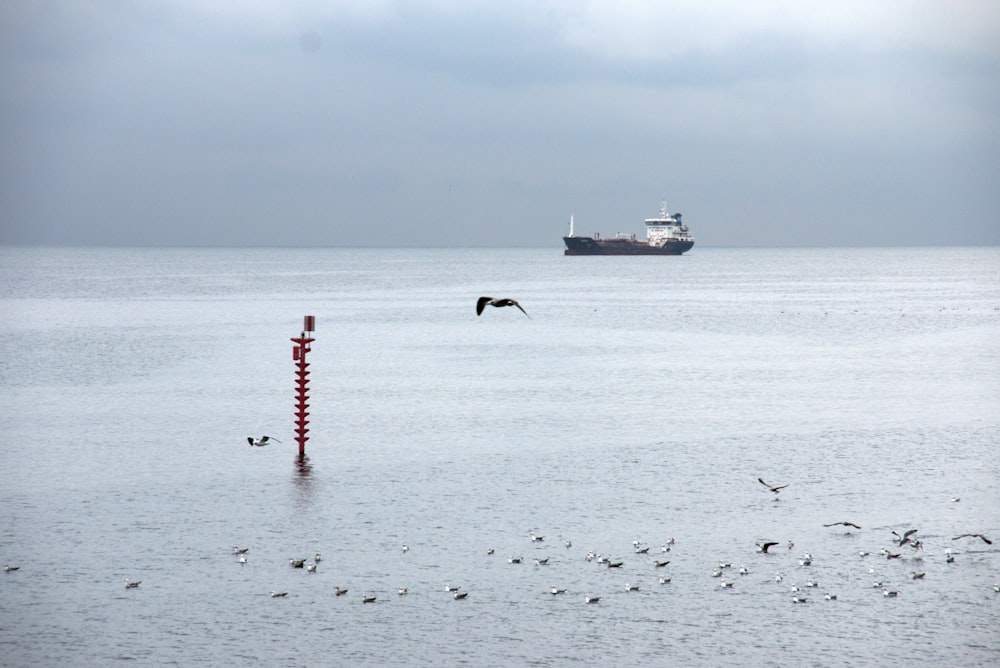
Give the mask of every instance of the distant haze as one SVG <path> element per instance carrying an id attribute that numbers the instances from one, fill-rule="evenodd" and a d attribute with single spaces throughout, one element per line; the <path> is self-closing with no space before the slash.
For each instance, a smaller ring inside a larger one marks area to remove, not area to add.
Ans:
<path id="1" fill-rule="evenodd" d="M 418 246 L 559 247 L 574 213 L 577 233 L 642 232 L 642 219 L 657 214 L 662 200 L 685 215 L 699 246 L 751 246 L 1000 244 L 1000 4 L 994 0 L 687 1 L 543 0 L 474 1 L 308 0 L 303 2 L 54 0 L 0 4 L 0 244 L 299 246 Z"/>

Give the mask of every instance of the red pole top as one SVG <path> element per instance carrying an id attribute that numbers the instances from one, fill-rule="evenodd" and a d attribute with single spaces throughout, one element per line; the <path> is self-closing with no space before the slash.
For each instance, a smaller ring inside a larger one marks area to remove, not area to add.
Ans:
<path id="1" fill-rule="evenodd" d="M 315 317 L 312 315 L 305 315 L 304 318 L 304 322 L 303 331 L 312 333 L 311 332 L 315 331 Z"/>

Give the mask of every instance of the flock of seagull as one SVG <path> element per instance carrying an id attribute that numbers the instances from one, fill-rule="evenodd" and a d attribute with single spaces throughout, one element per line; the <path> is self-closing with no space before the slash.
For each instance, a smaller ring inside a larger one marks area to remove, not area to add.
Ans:
<path id="1" fill-rule="evenodd" d="M 912 563 L 922 564 L 924 543 L 916 527 L 900 532 L 891 530 L 893 549 L 883 548 L 878 553 L 888 561 L 902 559 L 904 546 L 910 551 L 906 559 Z M 671 562 L 669 556 L 675 544 L 674 538 L 668 538 L 662 544 L 655 558 L 650 559 L 651 570 L 658 574 L 659 585 L 669 585 L 672 581 L 671 575 L 661 574 Z M 734 570 L 731 562 L 720 561 L 711 572 L 711 577 L 719 579 L 719 588 L 734 589 L 736 580 L 725 577 L 731 572 L 744 576 L 751 574 L 746 565 Z M 606 556 L 590 550 L 582 559 L 611 569 L 621 569 L 625 559 Z M 292 557 L 288 560 L 290 568 L 316 573 L 323 556 L 317 552 L 311 560 Z M 809 602 L 804 590 L 819 589 L 819 584 L 815 578 L 809 578 L 803 586 L 791 584 L 792 603 L 800 604 Z M 873 580 L 872 587 L 880 590 L 885 598 L 897 598 L 900 590 L 891 588 L 890 583 L 880 580 Z M 470 596 L 470 592 L 450 583 L 446 583 L 443 590 L 455 600 L 464 600 Z M 982 533 L 966 532 L 953 537 L 952 541 L 974 539 L 991 546 L 994 540 Z M 649 560 L 651 547 L 637 538 L 632 541 L 632 550 L 635 555 Z M 756 543 L 757 554 L 774 555 L 773 549 L 781 543 L 769 540 Z M 851 521 L 843 520 L 822 524 L 827 528 L 844 527 L 848 530 L 863 530 L 860 525 Z M 250 547 L 233 546 L 232 552 L 239 564 L 246 565 Z M 813 562 L 813 554 L 806 552 L 797 559 L 799 566 L 808 568 Z M 913 570 L 908 574 L 911 580 L 918 581 L 926 578 L 926 571 Z M 772 485 L 759 478 L 759 482 L 775 494 L 788 485 Z M 361 603 L 374 603 L 378 598 L 375 593 L 366 592 L 361 597 Z M 944 550 L 945 563 L 955 564 L 955 554 L 950 547 Z M 544 543 L 544 537 L 533 531 L 528 534 L 530 542 L 536 544 Z M 554 596 L 567 593 L 567 588 L 552 585 L 547 591 Z M 592 594 L 586 594 L 583 602 L 596 605 L 602 597 Z M 524 557 L 511 554 L 507 558 L 508 564 L 517 565 L 524 561 Z M 641 587 L 633 582 L 625 582 L 624 587 L 627 592 L 639 591 Z M 549 566 L 549 557 L 534 558 L 535 565 L 540 567 Z M 137 589 L 142 582 L 125 579 L 125 589 Z M 271 598 L 286 598 L 288 591 L 271 590 Z M 348 589 L 337 586 L 333 592 L 337 598 L 348 594 Z M 824 600 L 835 601 L 839 598 L 836 593 L 827 590 L 824 595 Z M 20 570 L 20 566 L 7 564 L 3 571 L 10 573 Z M 870 550 L 858 549 L 858 557 L 865 558 L 871 556 Z M 401 587 L 396 591 L 400 597 L 409 594 L 408 587 Z M 775 582 L 782 583 L 785 576 L 779 570 L 774 577 Z M 265 436 L 258 439 L 249 438 L 264 444 L 271 439 Z M 410 546 L 404 543 L 401 548 L 403 554 L 410 552 Z M 572 540 L 563 540 L 565 548 L 572 549 Z M 793 550 L 796 544 L 787 540 L 787 551 Z M 486 550 L 487 555 L 494 555 L 496 550 L 491 547 Z M 993 591 L 1000 593 L 1000 584 L 993 584 Z M 876 571 L 873 565 L 868 572 L 874 575 Z"/>
<path id="2" fill-rule="evenodd" d="M 888 561 L 902 558 L 904 545 L 911 551 L 906 560 L 919 564 L 923 562 L 924 541 L 920 538 L 918 529 L 911 528 L 901 532 L 891 530 L 893 551 L 884 547 L 878 553 Z M 652 572 L 657 573 L 659 585 L 669 585 L 673 579 L 671 575 L 662 574 L 671 563 L 670 554 L 676 544 L 673 538 L 666 539 L 652 558 L 650 546 L 635 538 L 632 543 L 632 553 L 649 560 Z M 734 570 L 731 562 L 720 561 L 711 572 L 711 577 L 717 578 L 720 589 L 734 589 L 739 578 L 726 577 L 728 573 L 738 573 L 741 577 L 752 573 L 745 565 Z M 802 586 L 793 583 L 790 588 L 792 603 L 805 604 L 810 600 L 805 592 L 819 589 L 817 578 L 808 578 Z M 591 550 L 582 559 L 610 569 L 621 569 L 625 559 L 606 556 Z M 291 557 L 288 562 L 291 567 L 315 573 L 323 557 L 318 553 L 310 560 Z M 884 580 L 874 580 L 871 587 L 880 590 L 884 598 L 896 598 L 901 593 Z M 466 600 L 471 592 L 449 582 L 444 584 L 444 591 L 456 600 Z M 992 545 L 992 539 L 984 534 L 971 532 L 954 536 L 951 540 L 976 539 L 987 545 Z M 852 521 L 843 520 L 823 524 L 825 528 L 844 527 L 847 531 L 863 529 L 860 525 Z M 777 541 L 763 541 L 756 544 L 757 554 L 774 555 L 773 548 L 781 544 Z M 813 562 L 813 554 L 806 552 L 796 559 L 800 567 L 809 567 Z M 249 548 L 234 546 L 233 552 L 244 565 Z M 775 495 L 788 485 L 772 485 L 761 479 L 757 480 Z M 533 530 L 529 535 L 529 542 L 544 545 L 545 538 Z M 373 603 L 379 598 L 375 593 L 367 592 L 361 596 L 361 603 Z M 908 578 L 917 581 L 926 578 L 926 571 L 911 570 Z M 582 598 L 586 604 L 600 603 L 601 596 L 589 593 Z M 566 594 L 567 588 L 552 585 L 547 591 L 554 596 Z M 511 554 L 506 557 L 509 564 L 516 565 L 524 563 L 524 557 Z M 550 557 L 538 557 L 533 560 L 537 567 L 549 566 Z M 624 584 L 625 591 L 632 592 L 640 591 L 640 585 L 631 581 Z M 950 546 L 944 553 L 946 563 L 955 563 L 955 555 Z M 828 601 L 838 601 L 837 592 L 825 591 L 823 598 Z M 333 592 L 336 597 L 347 595 L 349 590 L 338 585 Z M 285 598 L 289 592 L 274 590 L 269 593 L 272 598 Z M 399 596 L 406 596 L 410 591 L 406 586 L 396 590 Z M 774 577 L 774 582 L 781 583 L 785 577 L 779 570 Z M 860 548 L 857 554 L 862 558 L 869 557 L 871 552 Z M 401 548 L 403 555 L 410 551 L 410 546 L 404 543 Z M 572 549 L 572 540 L 563 540 L 565 548 Z M 796 544 L 787 540 L 787 551 L 793 550 Z M 497 551 L 491 547 L 486 550 L 486 555 L 493 556 Z M 126 581 L 126 587 L 137 587 L 139 583 Z M 993 584 L 993 589 L 1000 594 L 1000 584 Z M 877 573 L 873 565 L 869 570 L 870 575 Z"/>

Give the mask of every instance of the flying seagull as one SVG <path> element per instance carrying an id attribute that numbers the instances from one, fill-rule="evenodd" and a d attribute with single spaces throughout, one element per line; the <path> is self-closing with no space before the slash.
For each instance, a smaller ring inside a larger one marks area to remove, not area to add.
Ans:
<path id="1" fill-rule="evenodd" d="M 530 317 L 517 301 L 509 298 L 494 298 L 486 296 L 481 296 L 477 301 L 476 310 L 477 316 L 481 314 L 486 306 L 501 307 L 514 306 L 521 310 L 526 316 Z"/>
<path id="2" fill-rule="evenodd" d="M 910 541 L 910 536 L 917 532 L 917 529 L 909 529 L 901 535 L 895 531 L 891 532 L 897 537 L 898 541 L 898 546 L 901 546 L 905 544 Z"/>
<path id="3" fill-rule="evenodd" d="M 988 544 L 992 544 L 992 540 L 982 534 L 976 533 L 965 533 L 967 534 L 962 534 L 953 538 L 952 540 L 957 540 L 966 537 L 974 537 L 979 538 L 983 541 Z"/>
<path id="4" fill-rule="evenodd" d="M 768 553 L 769 548 L 773 546 L 778 544 L 777 542 L 769 541 L 762 544 L 758 543 L 757 544 L 758 551 L 762 553 Z"/>
<path id="5" fill-rule="evenodd" d="M 247 438 L 248 442 L 251 446 L 255 446 L 259 447 L 268 445 L 272 440 L 280 443 L 279 439 L 273 438 L 265 435 L 256 440 L 252 437 Z"/>
<path id="6" fill-rule="evenodd" d="M 767 483 L 761 478 L 758 478 L 758 481 L 763 485 L 769 488 L 769 490 L 776 494 L 782 489 L 788 486 L 786 483 L 786 485 L 774 486 Z"/>
<path id="7" fill-rule="evenodd" d="M 861 530 L 861 527 L 851 522 L 847 521 L 836 522 L 822 525 L 825 527 L 830 527 L 840 525 L 851 527 Z"/>

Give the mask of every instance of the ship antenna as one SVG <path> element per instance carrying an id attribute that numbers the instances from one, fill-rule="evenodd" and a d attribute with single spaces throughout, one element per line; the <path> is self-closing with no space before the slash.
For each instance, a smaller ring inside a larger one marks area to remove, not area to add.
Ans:
<path id="1" fill-rule="evenodd" d="M 572 237 L 574 236 L 574 223 L 573 214 L 571 214 L 570 219 L 569 236 Z"/>
<path id="2" fill-rule="evenodd" d="M 661 214 L 661 218 L 666 218 L 667 214 L 667 205 L 666 200 L 663 200 L 661 204 L 661 208 L 660 212 Z"/>

